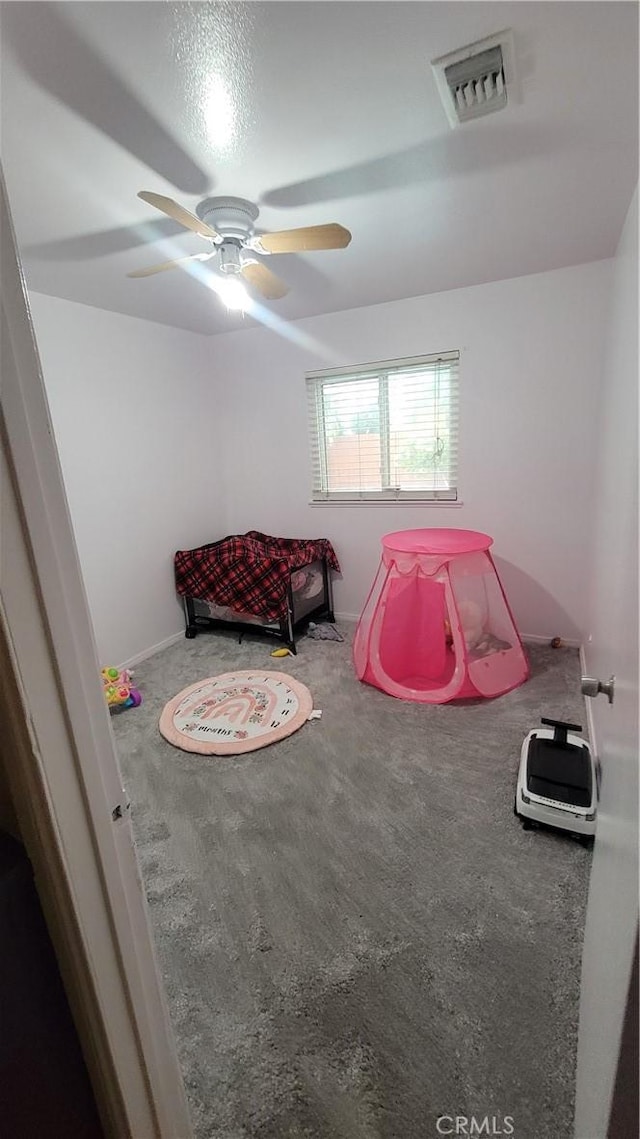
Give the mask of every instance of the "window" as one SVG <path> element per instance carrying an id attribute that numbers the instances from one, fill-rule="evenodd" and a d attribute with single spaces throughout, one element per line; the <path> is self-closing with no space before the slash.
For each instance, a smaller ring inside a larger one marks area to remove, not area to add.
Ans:
<path id="1" fill-rule="evenodd" d="M 313 501 L 457 501 L 458 351 L 438 355 L 385 362 L 354 368 L 310 373 L 306 374 L 313 477 Z"/>

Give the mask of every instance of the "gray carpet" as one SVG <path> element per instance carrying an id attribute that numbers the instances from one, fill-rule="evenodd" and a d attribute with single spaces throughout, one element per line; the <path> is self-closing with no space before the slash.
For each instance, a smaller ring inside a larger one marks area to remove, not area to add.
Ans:
<path id="1" fill-rule="evenodd" d="M 302 638 L 297 658 L 271 659 L 272 642 L 220 633 L 180 642 L 136 668 L 136 682 L 146 702 L 113 717 L 149 903 L 196 1134 L 202 1139 L 434 1139 L 439 1115 L 487 1117 L 513 1116 L 516 1139 L 570 1139 L 572 1124 L 580 959 L 590 853 L 572 839 L 547 832 L 524 832 L 512 813 L 516 770 L 522 739 L 543 714 L 585 722 L 576 651 L 529 648 L 533 676 L 522 688 L 495 701 L 427 707 L 396 700 L 354 679 L 348 640 L 344 644 Z M 272 747 L 239 757 L 201 757 L 174 749 L 158 735 L 157 720 L 166 701 L 191 682 L 235 667 L 288 671 L 308 686 L 324 716 Z"/>

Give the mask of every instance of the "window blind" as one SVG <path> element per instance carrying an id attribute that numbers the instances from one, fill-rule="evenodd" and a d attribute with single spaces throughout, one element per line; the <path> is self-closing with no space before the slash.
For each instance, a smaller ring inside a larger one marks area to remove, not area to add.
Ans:
<path id="1" fill-rule="evenodd" d="M 383 362 L 355 368 L 306 373 L 313 501 L 455 501 L 457 497 L 458 425 L 458 381 L 459 353 L 454 351 L 431 356 Z"/>

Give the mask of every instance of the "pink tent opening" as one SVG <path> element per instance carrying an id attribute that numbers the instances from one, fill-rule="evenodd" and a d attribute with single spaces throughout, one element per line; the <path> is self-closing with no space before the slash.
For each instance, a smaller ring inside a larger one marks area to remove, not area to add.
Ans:
<path id="1" fill-rule="evenodd" d="M 401 699 L 427 703 L 442 703 L 457 698 L 496 697 L 522 684 L 529 674 L 524 651 L 489 549 L 494 539 L 480 532 L 457 529 L 432 528 L 396 532 L 384 536 L 381 564 L 357 626 L 354 644 L 354 664 L 359 679 Z"/>

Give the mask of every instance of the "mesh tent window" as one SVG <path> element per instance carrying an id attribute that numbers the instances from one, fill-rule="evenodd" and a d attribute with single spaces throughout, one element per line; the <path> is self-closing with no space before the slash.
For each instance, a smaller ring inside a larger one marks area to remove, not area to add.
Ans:
<path id="1" fill-rule="evenodd" d="M 456 501 L 458 496 L 457 475 L 458 445 L 458 388 L 459 352 L 453 351 L 430 356 L 382 362 L 344 369 L 306 373 L 308 414 L 312 469 L 312 498 L 313 502 L 420 501 Z"/>

